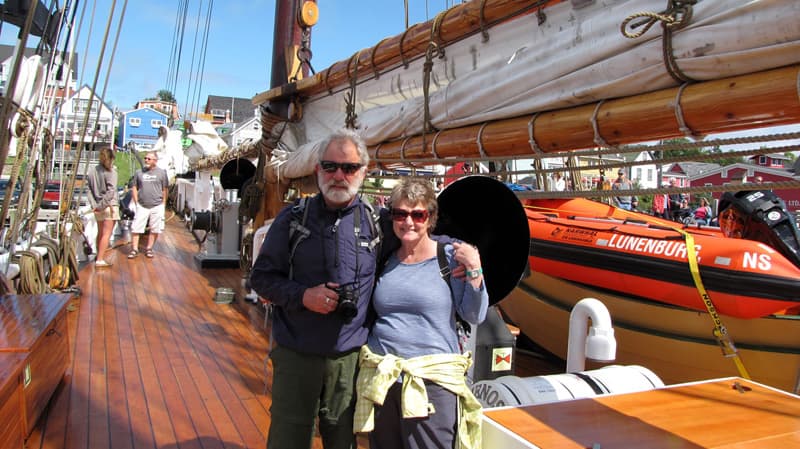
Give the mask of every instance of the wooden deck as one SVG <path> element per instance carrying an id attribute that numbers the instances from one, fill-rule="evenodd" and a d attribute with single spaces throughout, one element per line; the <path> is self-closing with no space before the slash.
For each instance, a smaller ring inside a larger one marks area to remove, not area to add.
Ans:
<path id="1" fill-rule="evenodd" d="M 57 449 L 236 448 L 264 448 L 268 428 L 270 397 L 265 388 L 265 358 L 268 342 L 256 307 L 243 301 L 242 278 L 239 268 L 201 269 L 194 257 L 198 248 L 193 236 L 174 218 L 156 245 L 154 258 L 126 259 L 130 246 L 123 246 L 113 251 L 113 268 L 97 268 L 88 263 L 80 272 L 81 297 L 72 301 L 68 322 L 72 359 L 66 377 L 53 398 L 49 408 L 27 441 L 27 448 Z M 213 301 L 217 287 L 237 288 L 237 303 L 219 305 Z"/>
<path id="2" fill-rule="evenodd" d="M 78 284 L 83 293 L 69 304 L 68 321 L 71 362 L 64 380 L 27 441 L 26 449 L 81 449 L 264 448 L 269 423 L 270 389 L 264 386 L 272 383 L 264 363 L 269 341 L 265 330 L 263 309 L 244 300 L 243 278 L 239 268 L 201 268 L 195 257 L 199 247 L 183 223 L 174 217 L 157 243 L 153 260 L 141 254 L 135 259 L 126 259 L 130 246 L 116 248 L 109 259 L 113 261 L 112 268 L 96 268 L 90 263 L 82 267 Z M 517 358 L 517 371 L 523 375 L 546 374 L 557 370 L 545 360 L 522 356 Z M 237 298 L 231 305 L 213 302 L 218 287 L 235 288 Z M 366 438 L 359 438 L 359 447 L 367 448 Z M 316 437 L 313 448 L 322 448 L 320 440 Z"/>

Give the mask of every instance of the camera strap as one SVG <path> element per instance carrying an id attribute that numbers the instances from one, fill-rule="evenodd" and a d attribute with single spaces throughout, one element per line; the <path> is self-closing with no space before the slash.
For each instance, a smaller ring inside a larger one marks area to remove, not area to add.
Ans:
<path id="1" fill-rule="evenodd" d="M 356 249 L 356 261 L 355 259 L 356 280 L 360 272 L 360 268 L 358 256 L 358 249 L 365 245 L 369 251 L 374 251 L 379 248 L 382 241 L 382 233 L 379 222 L 379 215 L 368 201 L 361 198 L 360 203 L 354 210 L 354 229 Z M 293 280 L 293 268 L 294 256 L 299 245 L 302 241 L 309 237 L 311 233 L 310 229 L 306 226 L 309 210 L 309 197 L 302 197 L 298 201 L 292 208 L 291 213 L 292 217 L 289 227 L 288 239 L 289 243 L 289 272 L 288 279 Z M 369 222 L 371 234 L 371 241 L 362 243 L 360 240 L 361 230 L 361 208 L 363 207 L 367 209 L 369 216 Z M 334 234 L 338 229 L 339 218 L 334 226 Z M 335 261 L 338 263 L 338 253 Z M 376 253 L 376 257 L 378 257 L 379 249 Z M 337 241 L 337 254 L 338 252 L 338 240 Z"/>

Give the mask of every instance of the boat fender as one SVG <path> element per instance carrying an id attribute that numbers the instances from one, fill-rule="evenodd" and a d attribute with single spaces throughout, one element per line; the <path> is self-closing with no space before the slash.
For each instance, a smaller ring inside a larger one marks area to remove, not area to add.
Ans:
<path id="1" fill-rule="evenodd" d="M 508 406 L 522 406 L 564 401 L 574 399 L 593 397 L 600 395 L 639 392 L 664 387 L 663 381 L 649 369 L 636 365 L 623 366 L 619 365 L 613 365 L 594 370 L 580 372 L 522 378 L 517 376 L 505 376 L 495 379 L 476 382 L 471 390 L 483 407 L 490 408 Z"/>

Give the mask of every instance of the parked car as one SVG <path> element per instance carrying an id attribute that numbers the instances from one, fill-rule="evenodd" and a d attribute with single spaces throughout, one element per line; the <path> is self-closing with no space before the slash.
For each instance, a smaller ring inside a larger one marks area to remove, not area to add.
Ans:
<path id="1" fill-rule="evenodd" d="M 62 187 L 60 181 L 48 181 L 45 186 L 45 188 L 42 199 L 41 206 L 40 204 L 41 209 L 58 209 L 60 205 L 61 191 Z"/>
<path id="2" fill-rule="evenodd" d="M 6 178 L 2 178 L 0 181 L 0 202 L 4 201 L 6 193 L 9 183 L 10 179 Z M 21 194 L 21 190 L 20 185 L 18 180 L 12 194 L 11 205 L 14 206 L 19 200 Z"/>

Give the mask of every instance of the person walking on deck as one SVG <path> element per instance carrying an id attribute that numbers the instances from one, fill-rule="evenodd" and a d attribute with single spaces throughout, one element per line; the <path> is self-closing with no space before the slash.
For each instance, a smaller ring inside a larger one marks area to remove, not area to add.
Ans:
<path id="1" fill-rule="evenodd" d="M 349 449 L 355 447 L 353 424 L 355 380 L 360 347 L 366 343 L 368 331 L 365 321 L 373 288 L 380 238 L 371 207 L 357 195 L 364 180 L 369 158 L 364 141 L 353 131 L 343 130 L 331 134 L 320 146 L 314 171 L 321 194 L 301 199 L 280 212 L 272 223 L 251 271 L 249 283 L 258 294 L 273 303 L 272 333 L 277 346 L 270 352 L 273 368 L 271 417 L 267 449 L 307 449 L 311 447 L 317 417 L 324 449 Z"/>
<path id="2" fill-rule="evenodd" d="M 143 168 L 135 173 L 132 188 L 132 197 L 131 204 L 135 209 L 135 215 L 131 226 L 132 238 L 132 248 L 127 258 L 132 259 L 138 257 L 140 236 L 145 232 L 145 228 L 149 229 L 145 254 L 149 258 L 154 257 L 153 249 L 159 235 L 164 229 L 166 204 L 169 184 L 167 172 L 157 166 L 158 158 L 156 152 L 149 152 L 145 155 Z"/>

